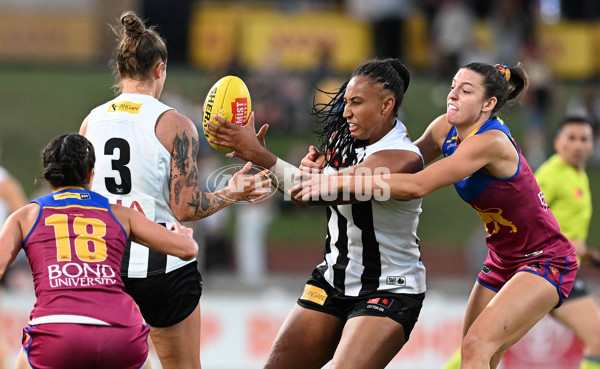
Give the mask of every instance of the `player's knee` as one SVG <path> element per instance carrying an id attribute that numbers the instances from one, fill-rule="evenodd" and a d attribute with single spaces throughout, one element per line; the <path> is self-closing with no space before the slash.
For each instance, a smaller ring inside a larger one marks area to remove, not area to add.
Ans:
<path id="1" fill-rule="evenodd" d="M 476 334 L 472 333 L 468 333 L 462 340 L 461 351 L 461 362 L 469 362 L 474 359 L 486 354 L 486 345 L 484 344 L 485 340 L 481 337 Z"/>
<path id="2" fill-rule="evenodd" d="M 466 336 L 467 337 L 464 337 L 462 342 L 460 352 L 461 350 L 461 362 L 468 362 L 474 356 L 474 352 L 476 348 L 475 343 L 470 337 Z"/>

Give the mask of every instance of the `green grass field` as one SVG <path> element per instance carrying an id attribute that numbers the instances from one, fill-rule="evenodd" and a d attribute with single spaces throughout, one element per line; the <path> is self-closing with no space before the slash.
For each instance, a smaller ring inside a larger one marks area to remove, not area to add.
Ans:
<path id="1" fill-rule="evenodd" d="M 71 68 L 5 66 L 0 68 L 0 83 L 2 87 L 0 102 L 0 141 L 2 145 L 2 155 L 0 161 L 23 185 L 28 195 L 33 197 L 40 185 L 35 182 L 40 173 L 40 162 L 39 155 L 44 145 L 57 134 L 77 131 L 82 120 L 92 108 L 113 96 L 112 86 L 113 78 L 107 67 Z M 476 227 L 482 226 L 478 216 L 457 196 L 452 187 L 447 187 L 427 196 L 423 202 L 423 212 L 419 229 L 422 244 L 431 247 L 460 247 Z M 418 137 L 432 119 L 446 109 L 433 101 L 444 102 L 447 89 L 430 78 L 415 75 L 403 104 L 402 119 L 406 123 L 413 138 Z M 269 240 L 279 243 L 291 242 L 309 247 L 321 247 L 325 234 L 324 209 L 279 212 L 270 229 Z M 165 90 L 175 85 L 180 93 L 195 101 L 202 101 L 214 79 L 196 70 L 170 68 Z M 311 132 L 304 134 L 273 134 L 268 139 L 269 148 L 278 155 L 286 156 L 290 148 L 299 142 L 307 144 L 314 143 Z M 521 114 L 522 107 L 516 106 L 502 114 L 518 142 L 522 142 L 523 134 Z M 590 178 L 593 188 L 596 209 L 600 209 L 600 169 L 590 168 Z M 600 245 L 600 229 L 593 225 L 598 223 L 599 215 L 595 214 L 590 232 L 589 245 Z M 577 93 L 579 86 L 574 83 L 565 85 L 566 96 Z M 557 104 L 555 116 L 559 120 L 564 104 Z"/>

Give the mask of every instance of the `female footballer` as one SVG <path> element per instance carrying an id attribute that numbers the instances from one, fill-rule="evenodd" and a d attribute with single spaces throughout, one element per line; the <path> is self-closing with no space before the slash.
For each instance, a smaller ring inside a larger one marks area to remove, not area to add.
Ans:
<path id="1" fill-rule="evenodd" d="M 325 240 L 324 261 L 314 269 L 294 307 L 283 324 L 272 346 L 265 368 L 320 368 L 331 360 L 333 368 L 377 369 L 385 367 L 407 342 L 420 313 L 425 291 L 425 269 L 421 261 L 416 231 L 421 207 L 421 199 L 403 202 L 390 199 L 364 201 L 356 196 L 345 198 L 340 196 L 300 205 L 327 205 L 327 234 Z M 423 160 L 419 151 L 410 141 L 405 125 L 396 117 L 411 78 L 406 67 L 397 59 L 369 60 L 356 68 L 351 77 L 325 105 L 315 105 L 314 113 L 321 124 L 321 144 L 323 173 L 352 175 L 364 171 L 383 170 L 388 173 L 415 173 L 423 168 Z M 211 142 L 231 148 L 237 156 L 269 169 L 283 192 L 291 187 L 292 176 L 300 170 L 276 157 L 261 144 L 268 126 L 264 125 L 255 137 L 253 115 L 246 127 L 237 127 L 218 116 L 219 125 L 207 122 L 216 139 Z"/>
<path id="2" fill-rule="evenodd" d="M 111 205 L 105 197 L 89 190 L 93 175 L 95 158 L 93 146 L 86 138 L 77 134 L 68 134 L 55 137 L 42 152 L 44 176 L 51 186 L 52 193 L 34 200 L 11 215 L 0 232 L 0 279 L 15 259 L 20 249 L 24 249 L 32 271 L 37 301 L 30 315 L 29 325 L 24 329 L 22 347 L 16 364 L 17 369 L 31 368 L 134 369 L 150 367 L 147 342 L 149 329 L 131 297 L 125 293 L 120 273 L 121 261 L 128 240 L 134 240 L 155 250 L 186 260 L 194 260 L 198 247 L 192 236 L 192 230 L 175 223 L 173 232 L 147 219 L 137 211 L 117 205 Z"/>
<path id="3" fill-rule="evenodd" d="M 578 267 L 574 247 L 560 231 L 558 224 L 549 208 L 530 168 L 504 122 L 496 114 L 507 102 L 518 97 L 527 85 L 527 77 L 521 65 L 510 68 L 502 65 L 492 65 L 476 62 L 461 67 L 453 78 L 447 100 L 447 112 L 433 121 L 416 144 L 421 150 L 427 163 L 442 154 L 446 157 L 413 174 L 393 174 L 389 177 L 371 176 L 343 178 L 318 175 L 292 189 L 297 197 L 307 199 L 328 191 L 354 192 L 358 183 L 361 191 L 374 191 L 388 190 L 392 198 L 403 200 L 416 199 L 447 185 L 454 184 L 458 194 L 478 212 L 487 230 L 488 255 L 469 298 L 464 322 L 460 369 L 496 368 L 503 353 L 518 340 L 549 311 L 561 305 L 571 290 Z"/>

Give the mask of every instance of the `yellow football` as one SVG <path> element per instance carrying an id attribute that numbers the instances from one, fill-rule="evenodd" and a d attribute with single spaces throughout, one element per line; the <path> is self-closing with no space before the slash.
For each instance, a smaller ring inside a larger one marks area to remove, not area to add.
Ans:
<path id="1" fill-rule="evenodd" d="M 243 81 L 237 76 L 228 75 L 217 81 L 211 88 L 205 100 L 203 108 L 203 129 L 206 139 L 215 139 L 210 130 L 207 126 L 206 121 L 210 121 L 219 124 L 214 118 L 212 114 L 218 114 L 234 124 L 241 126 L 245 125 L 251 112 L 251 98 L 247 87 Z M 228 151 L 228 148 L 208 142 L 212 147 L 218 150 Z"/>

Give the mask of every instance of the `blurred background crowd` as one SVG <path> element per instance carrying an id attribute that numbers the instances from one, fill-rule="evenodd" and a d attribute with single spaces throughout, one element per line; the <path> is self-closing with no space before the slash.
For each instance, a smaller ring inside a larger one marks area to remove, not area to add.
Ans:
<path id="1" fill-rule="evenodd" d="M 532 82 L 523 101 L 502 113 L 534 169 L 552 152 L 551 140 L 555 126 L 565 115 L 585 115 L 593 122 L 596 138 L 600 135 L 600 3 L 596 0 L 307 0 L 238 1 L 178 0 L 0 0 L 0 138 L 4 150 L 0 163 L 18 179 L 30 199 L 45 191 L 34 178 L 39 177 L 39 153 L 44 144 L 58 133 L 77 131 L 81 119 L 92 107 L 114 95 L 108 62 L 115 44 L 108 24 L 115 24 L 123 10 L 134 9 L 166 39 L 169 51 L 168 76 L 161 100 L 191 117 L 200 128 L 204 98 L 211 85 L 226 74 L 241 76 L 249 88 L 258 125 L 268 123 L 267 143 L 274 152 L 296 164 L 314 141 L 315 120 L 310 113 L 313 103 L 325 97 L 317 90 L 334 91 L 357 65 L 372 57 L 398 57 L 408 66 L 413 76 L 400 116 L 414 138 L 420 135 L 431 120 L 445 111 L 445 97 L 456 69 L 472 60 L 511 65 L 522 62 Z M 276 196 L 258 205 L 237 205 L 193 224 L 203 249 L 199 259 L 204 272 L 234 272 L 247 281 L 258 281 L 272 272 L 308 271 L 317 263 L 322 252 L 324 209 L 295 210 L 294 206 Z M 473 231 L 483 228 L 479 219 L 470 214 L 467 206 L 442 190 L 426 199 L 419 231 L 424 254 L 430 273 L 465 273 L 468 262 L 461 250 L 471 241 L 462 224 L 472 224 Z M 235 163 L 203 142 L 200 158 L 205 178 L 221 165 Z M 593 190 L 600 181 L 600 150 L 596 150 L 589 172 Z M 600 243 L 600 231 L 592 228 L 588 242 L 592 248 Z M 474 260 L 481 261 L 481 255 L 471 249 Z"/>

